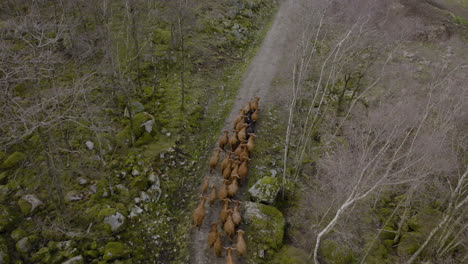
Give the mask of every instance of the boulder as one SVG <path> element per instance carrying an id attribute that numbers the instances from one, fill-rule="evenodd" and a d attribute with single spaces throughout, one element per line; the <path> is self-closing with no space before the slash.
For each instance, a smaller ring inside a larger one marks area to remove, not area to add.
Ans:
<path id="1" fill-rule="evenodd" d="M 249 193 L 251 197 L 252 200 L 256 202 L 260 202 L 264 203 L 271 204 L 273 203 L 280 189 L 280 185 L 277 179 L 272 177 L 263 177 L 263 178 L 259 180 L 249 189 Z"/>
<path id="2" fill-rule="evenodd" d="M 13 168 L 14 167 L 20 164 L 26 157 L 26 156 L 24 153 L 20 152 L 17 151 L 12 154 L 2 163 L 1 167 L 5 169 Z"/>
<path id="3" fill-rule="evenodd" d="M 15 219 L 8 207 L 5 206 L 0 204 L 0 233 L 1 233 L 8 230 L 13 224 Z"/>
<path id="4" fill-rule="evenodd" d="M 283 240 L 285 220 L 281 212 L 275 207 L 258 203 L 250 202 L 246 202 L 245 205 L 244 219 L 248 227 L 246 239 L 249 246 L 249 252 L 248 250 L 249 257 L 255 263 L 260 262 L 260 259 L 266 256 L 272 256 L 275 252 L 281 248 Z M 256 234 L 254 235 L 248 235 L 250 234 Z"/>
<path id="5" fill-rule="evenodd" d="M 21 210 L 24 215 L 28 215 L 33 213 L 39 208 L 43 205 L 42 201 L 38 199 L 36 195 L 30 194 L 29 195 L 25 195 L 18 200 L 18 204 Z"/>
<path id="6" fill-rule="evenodd" d="M 79 256 L 76 256 L 62 263 L 63 264 L 84 264 L 84 259 L 81 255 L 77 255 Z"/>
<path id="7" fill-rule="evenodd" d="M 128 254 L 128 251 L 123 243 L 119 242 L 110 242 L 106 244 L 104 252 L 103 259 L 106 261 L 112 260 L 124 257 Z"/>

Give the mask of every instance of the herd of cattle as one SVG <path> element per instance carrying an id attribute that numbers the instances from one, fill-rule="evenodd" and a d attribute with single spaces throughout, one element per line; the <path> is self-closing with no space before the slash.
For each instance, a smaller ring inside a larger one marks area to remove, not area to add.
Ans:
<path id="1" fill-rule="evenodd" d="M 235 248 L 231 247 L 223 247 L 226 251 L 226 264 L 234 264 L 233 249 L 237 252 L 238 257 L 245 255 L 247 249 L 244 237 L 244 231 L 240 229 L 236 229 L 242 221 L 240 206 L 241 202 L 237 200 L 233 200 L 236 196 L 239 190 L 239 186 L 246 183 L 248 171 L 248 163 L 250 160 L 250 155 L 253 151 L 255 142 L 255 126 L 258 119 L 260 98 L 256 96 L 252 101 L 247 102 L 246 106 L 240 110 L 239 114 L 235 119 L 231 136 L 226 129 L 218 142 L 219 146 L 215 151 L 209 162 L 209 171 L 211 175 L 217 167 L 220 159 L 221 152 L 224 152 L 224 157 L 220 164 L 220 170 L 223 180 L 220 188 L 215 183 L 210 187 L 210 177 L 206 175 L 202 185 L 199 205 L 195 210 L 193 214 L 194 225 L 200 229 L 206 214 L 205 209 L 205 205 L 207 198 L 210 208 L 216 201 L 221 201 L 223 205 L 219 214 L 220 218 L 218 222 L 211 223 L 211 229 L 208 235 L 208 246 L 213 249 L 216 256 L 221 257 L 223 252 L 222 239 L 222 232 L 218 231 L 218 224 L 224 231 L 225 235 L 232 244 L 236 232 L 237 234 Z M 205 196 L 210 188 L 209 196 Z"/>

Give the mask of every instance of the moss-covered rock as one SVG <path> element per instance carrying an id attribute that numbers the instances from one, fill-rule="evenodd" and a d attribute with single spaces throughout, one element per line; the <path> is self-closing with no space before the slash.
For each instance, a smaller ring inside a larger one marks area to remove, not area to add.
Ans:
<path id="1" fill-rule="evenodd" d="M 403 234 L 398 245 L 397 251 L 399 256 L 404 257 L 406 257 L 412 255 L 419 247 L 421 243 L 422 238 L 422 234 L 418 232 L 409 232 L 404 234 Z"/>
<path id="2" fill-rule="evenodd" d="M 0 263 L 3 264 L 9 264 L 10 262 L 10 258 L 7 243 L 5 239 L 1 236 L 0 237 Z"/>
<path id="3" fill-rule="evenodd" d="M 144 176 L 139 176 L 132 180 L 130 187 L 134 190 L 139 191 L 137 192 L 143 191 L 147 189 L 149 184 L 149 180 Z"/>
<path id="4" fill-rule="evenodd" d="M 12 154 L 3 162 L 1 167 L 5 169 L 11 168 L 16 166 L 20 164 L 26 157 L 26 156 L 24 153 L 20 152 L 17 151 Z"/>
<path id="5" fill-rule="evenodd" d="M 279 191 L 280 187 L 280 185 L 277 179 L 272 177 L 263 177 L 263 178 L 259 180 L 249 189 L 249 193 L 251 197 L 252 200 L 256 202 L 261 202 L 271 204 L 273 203 Z"/>
<path id="6" fill-rule="evenodd" d="M 134 115 L 136 114 L 144 111 L 144 106 L 141 102 L 137 101 L 133 101 L 129 103 L 130 107 L 131 112 L 132 110 L 132 115 Z"/>
<path id="7" fill-rule="evenodd" d="M 324 259 L 326 263 L 335 264 L 349 264 L 356 263 L 357 260 L 350 249 L 341 244 L 339 244 L 331 240 L 323 240 L 318 252 L 319 256 Z"/>
<path id="8" fill-rule="evenodd" d="M 18 200 L 18 205 L 20 209 L 24 215 L 28 215 L 32 214 L 40 208 L 41 208 L 43 204 L 41 200 L 35 195 L 31 194 L 27 195 L 25 195 Z"/>
<path id="9" fill-rule="evenodd" d="M 125 128 L 116 134 L 115 139 L 116 144 L 121 147 L 126 146 L 127 146 L 132 142 L 131 131 L 130 126 L 126 126 Z"/>
<path id="10" fill-rule="evenodd" d="M 141 137 L 139 137 L 135 143 L 136 146 L 139 146 L 147 144 L 153 141 L 154 139 L 152 135 L 149 132 L 145 131 Z"/>
<path id="11" fill-rule="evenodd" d="M 379 264 L 380 263 L 394 263 L 389 261 L 387 248 L 386 248 L 384 244 L 381 243 L 379 239 L 378 239 L 374 241 L 373 236 L 370 236 L 373 238 L 370 238 L 369 242 L 364 246 L 365 250 L 369 250 L 369 252 L 365 260 L 365 263 Z M 368 248 L 371 247 L 370 249 Z"/>
<path id="12" fill-rule="evenodd" d="M 99 197 L 104 197 L 102 198 L 108 197 L 110 193 L 109 188 L 109 182 L 106 180 L 102 179 L 96 183 L 96 195 Z"/>
<path id="13" fill-rule="evenodd" d="M 32 247 L 32 243 L 30 238 L 29 237 L 25 237 L 21 239 L 16 243 L 16 250 L 20 253 L 26 255 L 31 251 Z"/>
<path id="14" fill-rule="evenodd" d="M 282 248 L 279 252 L 275 254 L 274 258 L 272 261 L 273 264 L 305 264 L 309 263 L 308 258 L 308 256 L 306 252 L 298 248 L 291 246 L 284 245 Z"/>
<path id="15" fill-rule="evenodd" d="M 15 218 L 11 212 L 8 207 L 5 206 L 0 204 L 0 233 L 7 231 L 13 225 Z"/>
<path id="16" fill-rule="evenodd" d="M 133 121 L 133 131 L 136 138 L 140 137 L 147 129 L 145 125 L 143 124 L 147 122 L 147 121 L 154 120 L 154 117 L 151 115 L 145 112 L 142 112 L 135 115 L 134 114 Z"/>
<path id="17" fill-rule="evenodd" d="M 27 236 L 26 230 L 25 232 L 23 229 L 17 229 L 13 230 L 11 234 L 10 235 L 11 238 L 15 241 L 17 241 Z"/>
<path id="18" fill-rule="evenodd" d="M 7 180 L 8 180 L 8 176 L 6 171 L 2 173 L 0 173 L 0 184 L 6 184 Z"/>
<path id="19" fill-rule="evenodd" d="M 395 238 L 397 231 L 392 228 L 393 227 L 387 226 L 385 227 L 384 227 L 380 235 L 381 238 L 385 240 L 393 240 Z"/>
<path id="20" fill-rule="evenodd" d="M 254 262 L 250 263 L 259 263 L 266 259 L 270 258 L 275 252 L 281 248 L 284 232 L 285 221 L 281 212 L 274 207 L 258 203 L 246 202 L 245 209 L 244 218 L 248 227 L 246 234 L 256 234 L 246 236 L 249 247 L 249 259 Z"/>
<path id="21" fill-rule="evenodd" d="M 123 243 L 119 242 L 110 242 L 106 244 L 104 252 L 103 259 L 106 261 L 112 260 L 124 257 L 128 255 L 128 251 L 126 247 Z"/>
<path id="22" fill-rule="evenodd" d="M 50 263 L 51 259 L 51 256 L 49 248 L 45 247 L 44 247 L 40 249 L 32 256 L 32 261 L 38 263 Z"/>

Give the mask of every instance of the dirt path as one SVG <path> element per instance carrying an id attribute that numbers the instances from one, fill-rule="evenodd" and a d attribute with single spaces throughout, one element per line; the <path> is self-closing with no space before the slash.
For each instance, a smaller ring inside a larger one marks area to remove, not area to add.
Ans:
<path id="1" fill-rule="evenodd" d="M 293 20 L 300 11 L 300 6 L 294 4 L 294 0 L 284 0 L 281 4 L 270 29 L 267 34 L 258 52 L 244 76 L 241 86 L 238 91 L 232 110 L 225 122 L 222 130 L 227 129 L 231 130 L 234 119 L 238 113 L 240 108 L 244 107 L 246 102 L 257 96 L 261 97 L 260 106 L 271 103 L 277 103 L 285 98 L 284 93 L 281 89 L 273 89 L 272 82 L 285 72 L 289 72 L 290 66 L 290 56 L 295 47 L 293 32 L 294 25 Z M 190 263 L 203 264 L 210 264 L 225 263 L 225 257 L 217 258 L 207 244 L 207 236 L 210 230 L 210 224 L 213 222 L 219 222 L 219 213 L 221 210 L 221 204 L 219 201 L 212 207 L 207 207 L 206 215 L 200 231 L 194 231 L 192 238 L 191 258 Z M 219 188 L 223 178 L 220 172 L 218 164 L 216 171 L 211 175 L 210 184 L 216 183 Z M 245 186 L 239 190 L 235 199 L 241 200 L 245 190 Z M 223 241 L 223 246 L 227 246 L 232 245 L 229 241 Z M 236 263 L 243 263 L 242 259 L 236 259 Z M 261 125 L 256 129 L 262 129 Z M 222 132 L 218 133 L 221 137 Z M 220 160 L 224 157 L 222 154 Z"/>

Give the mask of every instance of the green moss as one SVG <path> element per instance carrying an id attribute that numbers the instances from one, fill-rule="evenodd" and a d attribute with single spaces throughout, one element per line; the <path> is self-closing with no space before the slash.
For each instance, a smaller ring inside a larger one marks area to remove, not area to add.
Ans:
<path id="1" fill-rule="evenodd" d="M 325 263 L 336 264 L 349 264 L 356 263 L 357 261 L 351 250 L 345 246 L 337 243 L 331 240 L 324 240 L 321 245 L 319 249 L 319 256 L 327 261 Z"/>
<path id="2" fill-rule="evenodd" d="M 397 251 L 399 256 L 403 257 L 412 255 L 419 248 L 421 241 L 422 237 L 421 233 L 415 232 L 410 232 L 403 234 L 398 245 Z"/>
<path id="3" fill-rule="evenodd" d="M 0 184 L 4 184 L 8 181 L 8 177 L 7 172 L 2 172 L 4 173 L 0 173 Z"/>
<path id="4" fill-rule="evenodd" d="M 386 239 L 390 240 L 394 239 L 396 235 L 396 231 L 392 228 L 388 226 L 384 227 L 381 233 L 380 237 L 385 240 Z"/>
<path id="5" fill-rule="evenodd" d="M 125 128 L 116 134 L 115 139 L 117 145 L 121 147 L 124 146 L 128 146 L 131 142 L 132 141 L 131 137 L 131 133 L 130 126 L 126 126 Z"/>
<path id="6" fill-rule="evenodd" d="M 272 177 L 264 177 L 261 179 L 249 189 L 249 192 L 253 200 L 259 202 L 273 203 L 280 188 L 280 185 L 277 179 Z"/>
<path id="7" fill-rule="evenodd" d="M 127 250 L 124 244 L 119 242 L 110 242 L 106 244 L 104 252 L 103 259 L 106 261 L 112 260 L 124 257 L 128 254 Z"/>
<path id="8" fill-rule="evenodd" d="M 149 120 L 153 119 L 155 118 L 151 115 L 145 112 L 141 112 L 133 116 L 133 128 L 134 136 L 137 138 L 141 136 L 145 130 L 144 126 L 142 126 L 142 124 Z"/>
<path id="9" fill-rule="evenodd" d="M 10 155 L 3 163 L 1 167 L 5 169 L 11 168 L 16 166 L 22 162 L 26 157 L 26 156 L 24 153 L 20 152 L 17 151 Z"/>
<path id="10" fill-rule="evenodd" d="M 273 264 L 305 264 L 309 263 L 307 254 L 304 250 L 291 246 L 284 245 L 282 248 L 278 253 L 276 253 L 272 261 Z"/>
<path id="11" fill-rule="evenodd" d="M 96 183 L 96 195 L 99 197 L 108 197 L 109 195 L 109 184 L 107 180 L 102 179 Z"/>
<path id="12" fill-rule="evenodd" d="M 463 17 L 459 16 L 454 16 L 454 19 L 455 23 L 462 25 L 466 27 L 468 27 L 468 19 L 464 19 Z"/>
<path id="13" fill-rule="evenodd" d="M 14 223 L 15 218 L 11 212 L 8 207 L 0 204 L 0 233 L 8 230 Z"/>
<path id="14" fill-rule="evenodd" d="M 145 144 L 151 143 L 154 139 L 151 134 L 145 131 L 141 137 L 139 137 L 135 143 L 136 146 L 147 145 Z"/>
<path id="15" fill-rule="evenodd" d="M 44 247 L 40 249 L 32 256 L 32 261 L 39 263 L 50 263 L 51 257 L 51 255 L 49 251 L 49 248 L 45 247 Z"/>
<path id="16" fill-rule="evenodd" d="M 147 178 L 144 176 L 139 176 L 132 180 L 131 185 L 130 185 L 132 189 L 139 191 L 143 191 L 147 189 L 148 187 L 149 182 Z"/>
<path id="17" fill-rule="evenodd" d="M 250 258 L 256 261 L 262 261 L 256 254 L 260 251 L 264 251 L 267 258 L 273 256 L 275 252 L 281 248 L 284 234 L 284 226 L 285 222 L 282 213 L 277 209 L 275 207 L 262 204 L 250 202 L 246 204 L 246 219 L 248 228 L 246 232 L 248 234 L 256 234 L 252 236 L 247 235 L 247 243 L 251 249 L 248 254 Z"/>
<path id="18" fill-rule="evenodd" d="M 370 239 L 372 240 L 368 242 L 365 247 L 364 247 L 367 252 L 368 249 L 369 255 L 368 253 L 366 260 L 365 258 L 365 263 L 371 263 L 375 264 L 384 263 L 391 263 L 387 261 L 388 259 L 388 253 L 387 249 L 380 241 L 380 240 L 373 241 L 373 239 Z M 369 249 L 370 245 L 372 247 Z M 372 243 L 372 245 L 369 244 Z"/>
<path id="19" fill-rule="evenodd" d="M 10 233 L 10 237 L 14 240 L 17 241 L 26 236 L 27 235 L 26 231 L 25 231 L 21 229 L 17 229 L 13 230 L 11 234 Z"/>
<path id="20" fill-rule="evenodd" d="M 101 210 L 100 210 L 97 216 L 98 217 L 98 221 L 103 221 L 105 217 L 112 215 L 113 215 L 118 212 L 117 211 L 117 210 L 113 208 L 105 208 Z"/>

